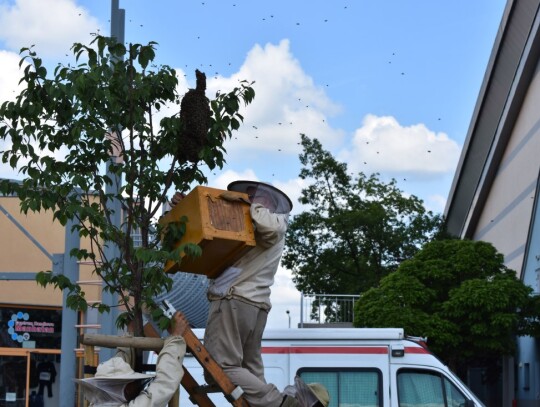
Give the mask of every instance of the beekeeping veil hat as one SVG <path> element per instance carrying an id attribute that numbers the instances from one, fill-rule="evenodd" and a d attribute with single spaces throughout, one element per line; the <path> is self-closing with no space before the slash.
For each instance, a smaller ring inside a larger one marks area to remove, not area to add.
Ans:
<path id="1" fill-rule="evenodd" d="M 114 357 L 102 363 L 97 368 L 95 377 L 74 380 L 83 388 L 85 396 L 91 403 L 103 405 L 119 405 L 126 402 L 124 395 L 124 388 L 129 383 L 138 380 L 149 380 L 154 376 L 135 372 L 121 357 Z"/>
<path id="2" fill-rule="evenodd" d="M 292 210 L 293 204 L 289 197 L 283 192 L 277 188 L 267 183 L 255 181 L 239 180 L 229 184 L 227 188 L 230 191 L 242 192 L 248 194 L 251 200 L 259 194 L 263 193 L 271 198 L 275 206 L 274 213 L 287 214 Z"/>

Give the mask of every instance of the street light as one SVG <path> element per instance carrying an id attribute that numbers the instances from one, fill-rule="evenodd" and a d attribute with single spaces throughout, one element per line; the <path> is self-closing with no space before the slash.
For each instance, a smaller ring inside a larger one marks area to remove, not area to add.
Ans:
<path id="1" fill-rule="evenodd" d="M 288 316 L 288 327 L 290 330 L 291 326 L 291 320 L 290 311 L 288 310 L 286 310 L 286 312 Z"/>

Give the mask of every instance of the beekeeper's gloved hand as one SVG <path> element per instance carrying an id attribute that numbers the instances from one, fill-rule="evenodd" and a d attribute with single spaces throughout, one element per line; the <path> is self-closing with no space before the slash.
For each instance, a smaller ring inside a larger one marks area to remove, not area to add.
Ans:
<path id="1" fill-rule="evenodd" d="M 219 195 L 219 197 L 225 200 L 232 202 L 240 202 L 248 204 L 251 204 L 251 202 L 238 193 L 237 192 L 229 191 L 225 191 Z"/>

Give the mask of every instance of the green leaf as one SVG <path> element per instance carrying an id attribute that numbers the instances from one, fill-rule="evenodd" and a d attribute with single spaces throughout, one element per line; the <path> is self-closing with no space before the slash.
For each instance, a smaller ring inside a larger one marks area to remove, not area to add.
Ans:
<path id="1" fill-rule="evenodd" d="M 149 62 L 153 60 L 155 56 L 155 52 L 151 46 L 141 47 L 140 53 L 138 59 L 139 64 L 141 65 L 143 69 L 147 68 Z"/>

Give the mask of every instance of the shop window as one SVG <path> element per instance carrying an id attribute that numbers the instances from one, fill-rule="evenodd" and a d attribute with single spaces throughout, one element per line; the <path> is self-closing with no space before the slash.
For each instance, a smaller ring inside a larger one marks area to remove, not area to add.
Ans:
<path id="1" fill-rule="evenodd" d="M 0 355 L 0 407 L 55 407 L 60 405 L 59 382 L 56 375 L 60 368 L 60 355 L 57 353 L 53 354 L 33 353 L 30 350 L 22 349 L 9 352 L 17 354 L 13 355 Z"/>
<path id="2" fill-rule="evenodd" d="M 27 359 L 26 357 L 14 356 L 0 356 L 0 406 L 25 406 L 26 398 L 26 381 Z"/>

